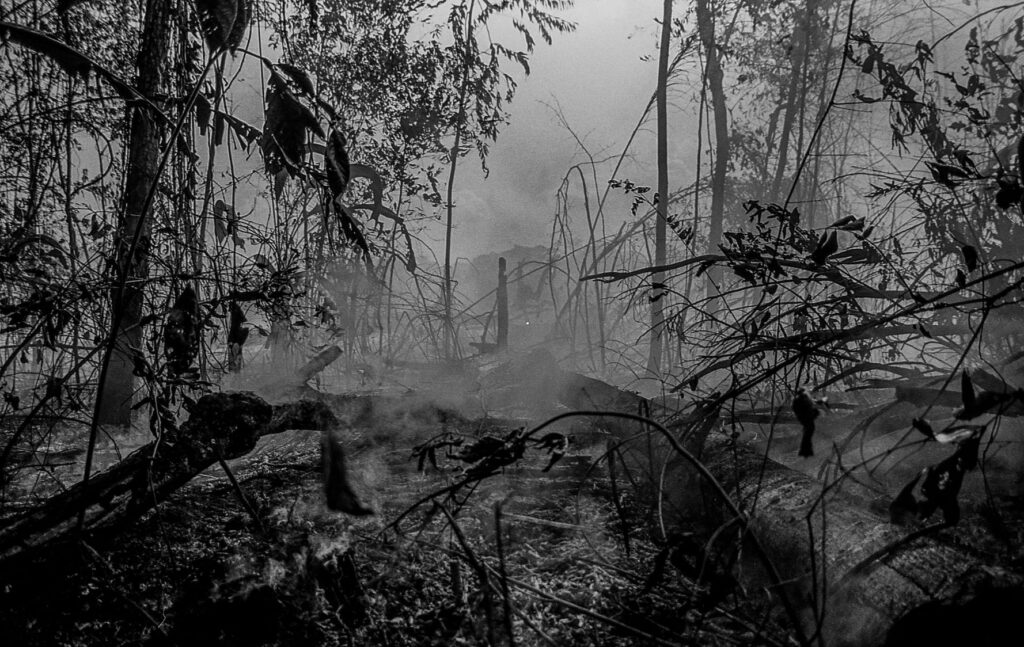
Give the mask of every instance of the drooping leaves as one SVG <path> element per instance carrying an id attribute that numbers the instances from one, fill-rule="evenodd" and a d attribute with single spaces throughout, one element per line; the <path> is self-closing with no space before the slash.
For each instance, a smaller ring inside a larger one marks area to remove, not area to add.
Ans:
<path id="1" fill-rule="evenodd" d="M 369 265 L 370 261 L 370 249 L 359 225 L 352 216 L 348 209 L 346 208 L 337 201 L 335 201 L 336 213 L 337 213 L 341 230 L 346 240 L 355 245 L 363 254 L 365 260 Z"/>
<path id="2" fill-rule="evenodd" d="M 312 81 L 306 71 L 294 65 L 286 63 L 277 63 L 275 66 L 276 70 L 285 73 L 288 77 L 297 87 L 300 92 L 306 96 L 312 98 L 316 98 L 316 92 L 314 87 Z"/>
<path id="3" fill-rule="evenodd" d="M 968 273 L 972 272 L 977 269 L 979 262 L 979 257 L 976 248 L 970 245 L 965 245 L 960 248 L 964 258 Z"/>
<path id="4" fill-rule="evenodd" d="M 224 216 L 229 209 L 223 200 L 217 200 L 213 208 L 214 232 L 218 243 L 221 243 L 228 236 L 228 229 L 227 220 Z"/>
<path id="5" fill-rule="evenodd" d="M 196 122 L 200 130 L 200 133 L 205 135 L 207 129 L 209 128 L 213 111 L 213 107 L 209 100 L 202 92 L 197 93 L 194 105 Z"/>
<path id="6" fill-rule="evenodd" d="M 383 208 L 383 201 L 384 185 L 383 180 L 378 172 L 371 167 L 363 164 L 350 164 L 350 180 L 358 178 L 364 178 L 370 180 L 370 187 L 374 202 L 374 211 L 372 215 L 372 220 L 377 220 Z"/>
<path id="7" fill-rule="evenodd" d="M 225 50 L 234 51 L 241 43 L 247 31 L 252 15 L 251 0 L 196 0 L 195 4 L 204 36 L 211 51 L 215 53 Z"/>
<path id="8" fill-rule="evenodd" d="M 935 438 L 935 433 L 932 427 L 926 420 L 919 418 L 914 418 L 912 421 L 913 428 L 919 431 L 927 437 L 933 439 Z"/>
<path id="9" fill-rule="evenodd" d="M 328 185 L 330 189 L 332 200 L 338 200 L 343 195 L 351 177 L 350 163 L 346 148 L 346 140 L 341 131 L 335 128 L 330 133 L 324 159 Z"/>
<path id="10" fill-rule="evenodd" d="M 965 473 L 975 468 L 978 461 L 978 453 L 981 435 L 977 434 L 961 442 L 955 453 L 935 466 L 928 468 L 921 490 L 924 500 L 919 503 L 918 510 L 922 519 L 926 519 L 937 509 L 942 511 L 945 523 L 952 525 L 960 520 L 960 507 L 958 501 L 958 496 Z"/>
<path id="11" fill-rule="evenodd" d="M 952 165 L 933 162 L 925 162 L 931 172 L 933 179 L 938 183 L 950 189 L 954 188 L 962 181 L 969 178 L 969 174 L 962 169 Z"/>
<path id="12" fill-rule="evenodd" d="M 837 234 L 835 230 L 822 233 L 811 255 L 811 260 L 818 265 L 823 265 L 828 259 L 833 254 L 838 250 L 838 245 Z"/>
<path id="13" fill-rule="evenodd" d="M 405 263 L 406 269 L 411 273 L 416 271 L 417 263 L 414 252 L 412 238 L 403 218 L 387 207 L 381 206 L 379 210 L 380 215 L 393 221 L 400 230 L 406 243 L 406 261 Z M 362 203 L 351 206 L 351 211 L 368 210 L 375 214 L 377 208 L 374 204 Z"/>
<path id="14" fill-rule="evenodd" d="M 973 411 L 976 406 L 976 397 L 972 381 L 967 371 L 963 370 L 961 378 L 961 397 L 964 411 Z"/>
<path id="15" fill-rule="evenodd" d="M 267 171 L 271 176 L 277 176 L 280 171 L 285 170 L 292 178 L 305 162 L 307 131 L 311 131 L 324 138 L 324 134 L 313 112 L 300 102 L 289 89 L 281 77 L 273 74 L 268 85 L 265 111 L 266 119 L 261 140 L 261 146 Z"/>
<path id="16" fill-rule="evenodd" d="M 229 205 L 222 200 L 217 200 L 213 207 L 214 231 L 218 243 L 222 243 L 224 239 L 230 236 L 235 246 L 244 247 L 244 241 L 238 234 L 238 214 L 231 205 Z"/>
<path id="17" fill-rule="evenodd" d="M 802 457 L 808 457 L 813 455 L 813 444 L 812 440 L 815 429 L 815 422 L 820 413 L 813 400 L 805 388 L 799 388 L 792 402 L 792 409 L 798 421 L 802 427 L 802 433 L 800 446 L 798 454 Z"/>
<path id="18" fill-rule="evenodd" d="M 115 89 L 122 99 L 145 105 L 154 116 L 166 122 L 171 122 L 169 118 L 130 84 L 83 53 L 43 33 L 5 21 L 0 21 L 0 44 L 12 42 L 47 56 L 72 76 L 79 76 L 86 80 L 93 73 L 102 78 Z"/>
<path id="19" fill-rule="evenodd" d="M 198 304 L 196 294 L 191 286 L 186 286 L 178 296 L 166 317 L 164 329 L 164 351 L 167 362 L 168 372 L 173 376 L 180 376 L 188 372 L 199 351 L 200 335 L 198 317 Z"/>
<path id="20" fill-rule="evenodd" d="M 922 474 L 920 472 L 915 478 L 905 485 L 892 502 L 889 509 L 890 515 L 890 522 L 896 525 L 908 525 L 919 520 L 920 516 L 919 509 L 919 504 L 913 493 L 921 478 Z"/>

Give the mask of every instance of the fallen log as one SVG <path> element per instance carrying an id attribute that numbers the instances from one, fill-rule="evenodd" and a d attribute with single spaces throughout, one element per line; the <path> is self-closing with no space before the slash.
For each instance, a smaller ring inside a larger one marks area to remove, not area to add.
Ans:
<path id="1" fill-rule="evenodd" d="M 699 405 L 684 414 L 594 379 L 564 371 L 538 356 L 530 358 L 517 372 L 533 377 L 534 398 L 544 393 L 571 408 L 636 414 L 645 410 L 669 423 L 664 425 L 692 455 L 697 455 L 743 515 L 739 518 L 711 494 L 703 495 L 705 522 L 702 526 L 692 516 L 693 490 L 709 490 L 692 465 L 653 431 L 634 421 L 598 423 L 624 447 L 637 446 L 629 455 L 629 465 L 647 472 L 640 482 L 657 483 L 658 488 L 638 488 L 648 506 L 677 512 L 661 516 L 667 535 L 704 528 L 704 539 L 720 543 L 730 534 L 721 528 L 746 528 L 737 537 L 757 536 L 758 550 L 763 550 L 774 574 L 748 550 L 741 551 L 739 579 L 749 586 L 766 586 L 798 608 L 799 629 L 805 641 L 836 645 L 900 644 L 901 637 L 936 635 L 933 624 L 944 618 L 964 622 L 971 609 L 995 607 L 1008 608 L 1024 595 L 1024 580 L 1020 575 L 986 562 L 969 550 L 943 540 L 938 528 L 916 533 L 894 525 L 841 493 L 830 494 L 821 482 L 775 462 L 723 433 L 714 432 L 718 412 Z M 962 630 L 948 625 L 946 635 L 962 635 Z M 1003 614 L 1003 624 L 1015 621 L 1014 614 Z M 772 579 L 787 582 L 783 587 L 771 587 Z"/>
<path id="2" fill-rule="evenodd" d="M 67 537 L 81 528 L 84 532 L 118 528 L 136 519 L 214 463 L 243 456 L 252 450 L 261 436 L 293 429 L 314 429 L 330 433 L 339 427 L 339 422 L 328 406 L 320 402 L 306 400 L 273 407 L 252 393 L 217 393 L 203 396 L 180 429 L 142 447 L 111 468 L 50 498 L 42 505 L 0 529 L 0 559 L 24 549 L 38 546 Z M 329 455 L 329 475 L 345 474 L 337 469 L 340 445 L 325 442 L 324 452 Z M 357 500 L 346 493 L 340 499 L 354 504 L 353 512 L 366 511 Z M 337 476 L 331 479 L 337 487 Z"/>
<path id="3" fill-rule="evenodd" d="M 895 525 L 838 493 L 830 495 L 821 482 L 765 458 L 760 452 L 723 438 L 716 438 L 707 445 L 701 459 L 723 484 L 746 515 L 749 532 L 755 533 L 787 585 L 784 593 L 800 604 L 805 635 L 821 635 L 827 645 L 879 645 L 895 629 L 904 633 L 916 620 L 912 612 L 925 605 L 945 604 L 959 609 L 982 596 L 1020 596 L 1024 580 L 1017 574 L 984 562 L 966 549 L 943 541 L 938 525 L 917 533 Z M 748 583 L 766 584 L 756 563 L 744 562 Z"/>
<path id="4" fill-rule="evenodd" d="M 343 352 L 337 345 L 331 345 L 316 355 L 301 367 L 297 369 L 293 378 L 297 384 L 303 384 L 307 382 L 340 357 Z"/>

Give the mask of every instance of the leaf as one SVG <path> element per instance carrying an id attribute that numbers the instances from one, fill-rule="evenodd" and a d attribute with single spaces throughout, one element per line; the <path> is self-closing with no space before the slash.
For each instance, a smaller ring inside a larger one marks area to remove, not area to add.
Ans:
<path id="1" fill-rule="evenodd" d="M 13 42 L 49 57 L 70 75 L 87 79 L 91 73 L 95 73 L 112 86 L 124 100 L 144 104 L 156 116 L 167 124 L 172 121 L 159 108 L 139 93 L 134 87 L 81 52 L 43 33 L 4 21 L 0 21 L 0 42 Z"/>
<path id="2" fill-rule="evenodd" d="M 251 0 L 195 0 L 196 7 L 202 32 L 211 51 L 216 53 L 228 49 L 234 51 L 240 44 L 246 33 L 251 17 Z"/>
<path id="3" fill-rule="evenodd" d="M 382 179 L 378 172 L 371 167 L 363 164 L 351 164 L 350 169 L 351 173 L 350 180 L 358 178 L 365 178 L 370 180 L 370 187 L 374 202 L 374 209 L 371 219 L 377 220 L 383 209 L 383 202 L 384 184 Z"/>
<path id="4" fill-rule="evenodd" d="M 222 123 L 230 127 L 232 131 L 241 143 L 247 148 L 254 142 L 258 140 L 262 137 L 262 131 L 255 127 L 232 115 L 218 111 L 217 116 L 222 118 Z M 221 129 L 224 129 L 222 124 Z"/>
<path id="5" fill-rule="evenodd" d="M 917 501 L 913 494 L 914 490 L 921 478 L 921 472 L 916 477 L 902 488 L 900 492 L 895 498 L 890 505 L 890 522 L 897 525 L 906 525 L 918 520 L 919 516 L 919 506 Z"/>
<path id="6" fill-rule="evenodd" d="M 958 167 L 934 162 L 925 162 L 930 170 L 933 178 L 936 182 L 951 189 L 957 187 L 957 182 L 953 179 L 965 179 L 969 177 L 967 173 Z"/>
<path id="7" fill-rule="evenodd" d="M 266 118 L 261 140 L 261 146 L 267 171 L 274 177 L 282 170 L 286 170 L 293 177 L 305 161 L 307 131 L 311 130 L 321 136 L 325 136 L 316 118 L 310 110 L 300 102 L 288 89 L 279 76 L 274 75 L 269 82 L 266 97 L 265 114 Z"/>
<path id="8" fill-rule="evenodd" d="M 217 200 L 213 208 L 214 228 L 214 232 L 218 243 L 222 243 L 229 233 L 229 224 L 231 209 L 223 200 Z"/>
<path id="9" fill-rule="evenodd" d="M 818 265 L 822 265 L 827 261 L 830 256 L 838 250 L 838 245 L 837 234 L 835 230 L 822 233 L 811 256 L 812 261 Z"/>
<path id="10" fill-rule="evenodd" d="M 271 272 L 275 271 L 274 267 L 267 257 L 262 254 L 255 254 L 252 259 L 257 268 L 265 269 Z"/>
<path id="11" fill-rule="evenodd" d="M 935 433 L 932 427 L 925 419 L 915 418 L 912 421 L 912 427 L 931 439 L 935 439 Z"/>
<path id="12" fill-rule="evenodd" d="M 976 397 L 972 381 L 967 371 L 962 371 L 961 384 L 961 395 L 964 411 L 971 411 L 975 409 L 976 405 Z"/>
<path id="13" fill-rule="evenodd" d="M 306 71 L 294 65 L 286 63 L 279 63 L 275 65 L 279 71 L 283 72 L 292 80 L 302 93 L 309 97 L 314 98 L 316 97 L 315 89 L 311 80 Z"/>
<path id="14" fill-rule="evenodd" d="M 351 177 L 351 170 L 348 155 L 346 149 L 346 139 L 339 129 L 332 129 L 324 156 L 325 168 L 332 200 L 342 197 Z"/>
<path id="15" fill-rule="evenodd" d="M 977 269 L 979 262 L 978 252 L 977 252 L 976 248 L 970 245 L 962 245 L 961 250 L 964 258 L 968 273 L 972 272 Z"/>
<path id="16" fill-rule="evenodd" d="M 998 207 L 1004 209 L 1019 205 L 1024 197 L 1024 191 L 1016 180 L 1003 177 L 998 179 L 999 188 L 995 196 L 995 201 Z"/>
<path id="17" fill-rule="evenodd" d="M 335 204 L 341 230 L 347 241 L 352 243 L 363 252 L 364 258 L 369 263 L 370 252 L 369 247 L 363 234 L 358 224 L 347 209 L 336 199 Z"/>
<path id="18" fill-rule="evenodd" d="M 209 100 L 204 94 L 200 92 L 196 96 L 194 107 L 196 115 L 196 122 L 199 127 L 201 134 L 205 134 L 210 124 L 213 108 Z"/>

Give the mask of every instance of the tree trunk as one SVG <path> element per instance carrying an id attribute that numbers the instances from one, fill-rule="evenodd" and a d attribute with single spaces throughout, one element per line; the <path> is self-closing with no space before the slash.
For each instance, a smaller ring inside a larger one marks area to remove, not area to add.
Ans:
<path id="1" fill-rule="evenodd" d="M 669 196 L 668 179 L 667 106 L 667 88 L 672 19 L 672 0 L 664 0 L 658 72 L 657 101 L 658 177 L 657 208 L 655 230 L 655 266 L 664 266 L 667 261 L 667 224 Z M 647 369 L 648 374 L 653 377 L 659 377 L 661 373 L 662 353 L 662 336 L 664 325 L 664 272 L 659 271 L 652 275 L 651 308 L 651 337 Z"/>
<path id="2" fill-rule="evenodd" d="M 925 531 L 912 538 L 910 530 L 890 523 L 854 500 L 824 488 L 820 482 L 764 457 L 763 453 L 725 439 L 710 442 L 701 458 L 747 515 L 750 526 L 786 584 L 783 591 L 799 609 L 804 636 L 820 635 L 823 645 L 879 645 L 898 636 L 913 636 L 913 640 L 888 644 L 949 644 L 927 640 L 943 616 L 972 609 L 979 602 L 998 604 L 1019 595 L 1024 578 L 983 561 L 976 553 Z M 762 567 L 744 556 L 742 572 L 749 588 L 767 584 Z M 927 611 L 937 607 L 946 608 L 929 617 Z"/>
<path id="3" fill-rule="evenodd" d="M 498 273 L 497 302 L 496 306 L 497 314 L 496 347 L 499 352 L 507 350 L 508 346 L 509 313 L 508 304 L 507 277 L 507 262 L 504 257 L 500 257 Z M 520 278 L 520 288 L 524 285 Z M 521 264 L 520 266 L 520 276 L 521 278 Z"/>
<path id="4" fill-rule="evenodd" d="M 662 422 L 682 447 L 697 457 L 730 496 L 744 516 L 750 533 L 745 533 L 739 568 L 732 569 L 748 591 L 767 589 L 786 598 L 807 644 L 875 646 L 900 636 L 918 639 L 890 644 L 949 644 L 925 639 L 936 623 L 970 622 L 980 606 L 1004 609 L 1020 601 L 1024 578 L 986 562 L 977 552 L 935 536 L 935 531 L 915 533 L 869 511 L 861 502 L 824 487 L 819 481 L 766 458 L 764 454 L 717 431 L 718 412 L 705 404 L 679 412 L 667 401 L 649 400 L 592 378 L 561 370 L 553 358 L 540 351 L 513 361 L 484 378 L 482 386 L 493 391 L 497 384 L 520 384 L 522 398 L 534 405 L 551 398 L 571 410 L 642 413 Z M 711 491 L 705 478 L 657 433 L 638 421 L 595 416 L 592 423 L 609 436 L 609 456 L 625 469 L 643 506 L 658 509 L 659 524 L 668 534 L 697 532 L 700 545 L 708 540 L 708 550 L 734 550 L 740 522 L 715 494 L 699 495 Z"/>
<path id="5" fill-rule="evenodd" d="M 715 19 L 707 0 L 698 0 L 696 4 L 698 27 L 702 44 L 705 54 L 705 76 L 711 96 L 714 117 L 715 137 L 715 164 L 712 179 L 712 200 L 710 224 L 707 250 L 709 254 L 716 254 L 722 237 L 724 213 L 724 206 L 727 173 L 730 160 L 730 147 L 726 99 L 723 84 L 723 72 L 715 32 Z M 720 306 L 719 301 L 723 272 L 720 266 L 714 265 L 707 271 L 707 295 L 709 300 L 706 310 L 712 316 L 716 314 Z"/>
<path id="6" fill-rule="evenodd" d="M 457 352 L 458 347 L 452 315 L 453 286 L 452 281 L 451 247 L 453 227 L 453 200 L 456 171 L 467 108 L 465 104 L 469 81 L 470 57 L 469 51 L 472 35 L 475 0 L 470 0 L 466 18 L 466 33 L 464 43 L 462 78 L 460 83 L 458 112 L 454 142 L 451 151 L 451 165 L 447 187 L 444 275 L 443 280 L 444 333 L 444 360 L 452 360 Z"/>
<path id="7" fill-rule="evenodd" d="M 143 446 L 112 467 L 86 482 L 81 482 L 52 497 L 31 512 L 4 526 L 0 532 L 0 557 L 7 558 L 23 550 L 72 536 L 75 531 L 74 517 L 85 509 L 85 528 L 90 531 L 106 530 L 116 532 L 161 502 L 204 470 L 216 463 L 244 456 L 254 449 L 260 437 L 295 429 L 317 430 L 330 434 L 342 425 L 327 404 L 308 399 L 272 406 L 256 395 L 242 392 L 209 394 L 200 399 L 192 413 L 179 432 Z M 345 457 L 338 455 L 334 460 L 343 462 Z M 353 505 L 362 507 L 355 498 Z"/>
<path id="8" fill-rule="evenodd" d="M 792 39 L 792 69 L 786 96 L 786 106 L 783 119 L 776 170 L 772 186 L 771 200 L 778 202 L 783 198 L 781 194 L 789 153 L 789 142 L 797 112 L 802 109 L 803 101 L 799 101 L 798 90 L 804 75 L 804 68 L 808 55 L 810 18 L 816 10 L 816 0 L 808 0 L 807 5 L 803 12 L 798 16 Z"/>
<path id="9" fill-rule="evenodd" d="M 115 266 L 126 281 L 111 292 L 112 319 L 118 327 L 113 332 L 115 346 L 105 378 L 100 387 L 101 404 L 97 418 L 100 424 L 126 427 L 130 425 L 130 414 L 134 388 L 134 353 L 142 352 L 144 283 L 148 276 L 151 218 L 143 210 L 148 202 L 152 211 L 152 201 L 149 197 L 156 184 L 164 125 L 142 106 L 132 108 L 123 209 L 124 213 L 115 242 Z M 170 42 L 170 0 L 148 0 L 142 38 L 137 60 L 138 78 L 136 87 L 143 96 L 154 102 L 164 93 L 164 77 Z"/>

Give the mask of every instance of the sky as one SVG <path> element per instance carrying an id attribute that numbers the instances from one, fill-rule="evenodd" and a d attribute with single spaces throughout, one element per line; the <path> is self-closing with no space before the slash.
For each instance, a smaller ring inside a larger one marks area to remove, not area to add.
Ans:
<path id="1" fill-rule="evenodd" d="M 485 178 L 477 158 L 472 155 L 460 160 L 456 177 L 453 248 L 454 258 L 509 249 L 515 245 L 527 246 L 548 243 L 557 190 L 569 166 L 585 159 L 571 134 L 561 125 L 551 106 L 559 105 L 568 122 L 597 158 L 620 153 L 657 84 L 657 43 L 661 2 L 650 0 L 577 0 L 577 6 L 563 15 L 577 24 L 576 33 L 555 34 L 551 47 L 539 40 L 530 62 L 531 75 L 520 79 L 519 89 L 510 107 L 511 119 L 492 146 L 488 164 L 491 173 Z M 651 162 L 646 177 L 631 178 L 642 184 L 654 184 L 654 136 L 648 132 L 639 138 L 634 152 Z M 422 235 L 434 250 L 443 250 L 443 228 L 438 221 Z"/>

